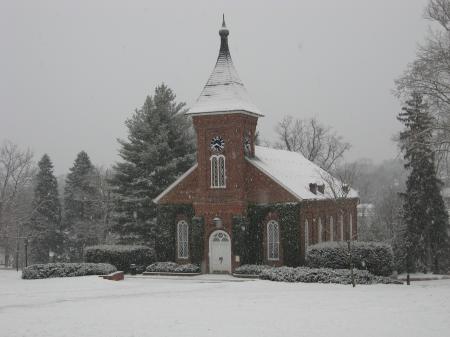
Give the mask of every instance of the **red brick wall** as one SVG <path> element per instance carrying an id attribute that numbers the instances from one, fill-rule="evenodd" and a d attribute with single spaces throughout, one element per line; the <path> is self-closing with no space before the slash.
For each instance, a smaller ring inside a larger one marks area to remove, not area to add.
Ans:
<path id="1" fill-rule="evenodd" d="M 357 236 L 357 230 L 356 207 L 359 199 L 349 199 L 338 204 L 335 200 L 311 201 L 303 201 L 300 213 L 300 242 L 304 245 L 301 247 L 302 257 L 304 259 L 305 247 L 305 219 L 308 219 L 309 233 L 309 245 L 318 243 L 319 217 L 322 219 L 322 241 L 329 241 L 330 237 L 330 217 L 333 216 L 333 237 L 334 241 L 340 240 L 339 214 L 343 214 L 344 234 L 344 240 L 348 240 L 349 214 L 352 214 L 353 226 L 353 235 L 355 240 Z"/>
<path id="2" fill-rule="evenodd" d="M 198 168 L 196 168 L 186 177 L 176 185 L 176 186 L 160 199 L 159 204 L 180 204 L 193 203 L 196 199 L 198 192 Z"/>
<path id="3" fill-rule="evenodd" d="M 203 216 L 205 225 L 204 260 L 203 270 L 208 271 L 209 236 L 217 229 L 223 230 L 231 236 L 233 215 L 245 215 L 248 203 L 270 203 L 297 202 L 296 197 L 250 163 L 245 158 L 243 139 L 249 133 L 252 141 L 255 133 L 257 121 L 256 117 L 243 114 L 227 114 L 225 115 L 199 116 L 192 117 L 197 137 L 197 168 L 160 200 L 161 204 L 193 203 L 196 216 Z M 321 216 L 323 226 L 322 241 L 329 239 L 329 217 L 334 216 L 334 239 L 339 238 L 338 223 L 338 217 L 339 209 L 334 201 L 308 201 L 302 202 L 300 218 L 300 237 L 302 257 L 304 259 L 304 220 L 308 217 L 309 225 L 309 241 L 311 245 L 317 242 L 318 232 L 318 222 L 313 220 Z M 226 188 L 215 189 L 210 187 L 210 156 L 215 153 L 210 148 L 210 141 L 215 135 L 223 138 L 225 142 L 225 148 L 221 153 L 226 157 Z M 345 209 L 344 226 L 344 232 L 348 234 L 348 214 L 352 213 L 353 221 L 353 234 L 356 238 L 357 230 L 356 199 L 347 201 L 341 208 Z M 283 251 L 280 245 L 280 261 L 267 261 L 267 222 L 272 219 L 277 220 L 277 214 L 269 214 L 264 225 L 263 238 L 264 255 L 267 264 L 276 265 L 283 265 Z M 214 217 L 219 217 L 223 224 L 221 228 L 216 228 L 213 222 Z M 233 269 L 240 264 L 235 261 L 236 257 L 232 254 L 231 259 Z M 252 154 L 254 154 L 254 144 L 252 144 Z M 188 262 L 186 259 L 177 262 Z"/>

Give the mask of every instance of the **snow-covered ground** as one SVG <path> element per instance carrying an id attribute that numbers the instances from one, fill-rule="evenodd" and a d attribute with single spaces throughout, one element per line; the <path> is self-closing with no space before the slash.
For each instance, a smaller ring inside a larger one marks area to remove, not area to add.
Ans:
<path id="1" fill-rule="evenodd" d="M 238 280 L 222 276 L 209 275 L 193 278 L 128 278 L 120 282 L 107 281 L 94 276 L 88 277 L 35 280 L 21 280 L 15 271 L 0 270 L 0 336 L 49 336 L 96 336 L 121 337 L 168 336 L 172 337 L 233 336 L 284 336 L 336 336 L 390 336 L 427 337 L 448 335 L 450 331 L 450 280 L 424 281 L 414 283 L 410 286 L 394 285 L 349 286 L 316 284 L 291 284 L 266 281 Z"/>

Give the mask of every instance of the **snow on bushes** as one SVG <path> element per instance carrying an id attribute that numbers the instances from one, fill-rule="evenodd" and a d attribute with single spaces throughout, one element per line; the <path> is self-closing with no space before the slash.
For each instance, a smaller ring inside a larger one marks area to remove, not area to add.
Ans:
<path id="1" fill-rule="evenodd" d="M 200 273 L 200 268 L 198 265 L 192 264 L 178 264 L 174 262 L 157 262 L 150 265 L 146 268 L 146 272 L 172 273 Z"/>
<path id="2" fill-rule="evenodd" d="M 60 277 L 69 277 L 93 275 L 105 275 L 117 271 L 116 267 L 110 264 L 102 263 L 50 263 L 46 264 L 37 264 L 26 267 L 22 270 L 22 279 L 38 279 Z"/>
<path id="3" fill-rule="evenodd" d="M 299 267 L 294 268 L 292 267 L 280 267 L 278 268 L 272 268 L 262 271 L 259 277 L 264 280 L 287 282 L 323 283 L 351 284 L 351 274 L 350 270 L 344 269 L 317 268 Z M 402 284 L 402 282 L 386 277 L 376 276 L 365 270 L 354 270 L 355 283 L 360 284 L 375 284 L 379 283 L 386 284 Z"/>
<path id="4" fill-rule="evenodd" d="M 351 244 L 353 264 L 355 268 L 362 270 L 366 269 L 374 275 L 385 276 L 391 275 L 393 271 L 393 252 L 391 246 L 383 243 L 367 242 L 361 242 L 353 241 Z M 326 242 L 310 246 L 307 251 L 306 260 L 307 266 L 313 268 L 322 268 L 345 269 L 349 269 L 349 254 L 348 247 L 346 242 Z"/>
<path id="5" fill-rule="evenodd" d="M 236 274 L 249 275 L 260 275 L 262 271 L 266 270 L 273 267 L 266 265 L 259 265 L 245 264 L 247 265 L 243 265 L 235 269 L 234 273 Z"/>
<path id="6" fill-rule="evenodd" d="M 113 265 L 118 269 L 127 273 L 131 271 L 130 268 L 131 264 L 135 264 L 137 271 L 142 270 L 149 264 L 155 262 L 155 255 L 153 249 L 145 246 L 131 245 L 99 245 L 95 246 L 87 247 L 84 253 L 85 261 L 95 263 L 109 263 Z"/>

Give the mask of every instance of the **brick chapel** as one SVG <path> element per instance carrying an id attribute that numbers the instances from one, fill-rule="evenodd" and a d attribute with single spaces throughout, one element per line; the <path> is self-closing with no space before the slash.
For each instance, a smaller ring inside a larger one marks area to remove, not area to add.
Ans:
<path id="1" fill-rule="evenodd" d="M 233 251 L 232 219 L 236 216 L 245 216 L 249 204 L 271 204 L 298 203 L 302 205 L 298 222 L 301 262 L 309 245 L 326 241 L 341 241 L 357 238 L 357 218 L 356 207 L 358 203 L 358 193 L 331 176 L 299 153 L 269 148 L 255 145 L 255 136 L 258 119 L 264 116 L 252 102 L 232 62 L 228 41 L 229 32 L 224 20 L 220 32 L 220 49 L 216 64 L 200 96 L 186 114 L 192 117 L 197 139 L 197 163 L 180 177 L 153 201 L 160 205 L 192 204 L 196 216 L 204 218 L 204 232 L 202 272 L 231 272 L 241 263 L 240 256 Z M 264 232 L 262 236 L 263 264 L 283 266 L 283 246 L 281 238 L 283 228 L 278 221 L 278 215 L 274 212 L 268 214 L 261 225 Z M 173 260 L 179 263 L 190 263 L 189 220 L 180 213 L 173 224 L 176 235 Z M 336 201 L 336 189 L 345 191 L 345 202 L 338 207 Z"/>

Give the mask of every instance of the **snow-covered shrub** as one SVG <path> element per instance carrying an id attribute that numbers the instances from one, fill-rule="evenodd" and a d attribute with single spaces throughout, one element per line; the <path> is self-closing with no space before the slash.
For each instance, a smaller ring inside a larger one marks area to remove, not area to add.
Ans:
<path id="1" fill-rule="evenodd" d="M 315 268 L 301 267 L 294 268 L 290 267 L 280 267 L 278 268 L 272 268 L 262 271 L 259 277 L 264 280 L 268 280 L 286 282 L 324 283 L 351 284 L 351 271 L 346 269 Z M 354 270 L 355 283 L 360 284 L 375 284 L 379 283 L 388 284 L 394 283 L 395 284 L 402 284 L 399 281 L 385 277 L 373 275 L 366 270 Z"/>
<path id="2" fill-rule="evenodd" d="M 243 265 L 235 269 L 234 273 L 236 274 L 253 275 L 260 275 L 262 271 L 267 270 L 265 269 L 273 268 L 273 267 L 266 265 L 255 265 L 245 264 L 247 265 Z"/>
<path id="3" fill-rule="evenodd" d="M 354 267 L 361 270 L 367 270 L 373 274 L 383 276 L 388 276 L 392 274 L 393 270 L 393 252 L 390 245 L 382 243 L 353 241 L 351 244 L 352 254 L 352 259 Z M 344 269 L 349 268 L 349 254 L 348 247 L 346 242 L 325 242 L 308 247 L 306 258 L 306 265 L 312 268 L 323 268 Z"/>
<path id="4" fill-rule="evenodd" d="M 141 270 L 149 264 L 155 261 L 155 255 L 153 249 L 145 246 L 123 245 L 99 245 L 95 246 L 87 247 L 84 252 L 85 261 L 95 263 L 109 263 L 113 265 L 118 269 L 127 273 L 130 272 L 131 263 L 135 265 L 137 270 Z"/>
<path id="5" fill-rule="evenodd" d="M 117 271 L 116 267 L 110 264 L 102 263 L 50 263 L 46 264 L 37 264 L 26 267 L 22 270 L 22 279 L 38 279 L 60 277 L 70 277 L 92 275 L 105 275 Z"/>
<path id="6" fill-rule="evenodd" d="M 151 272 L 172 273 L 199 273 L 201 268 L 197 265 L 193 264 L 178 264 L 174 262 L 157 262 L 148 266 L 146 269 L 147 272 Z"/>

